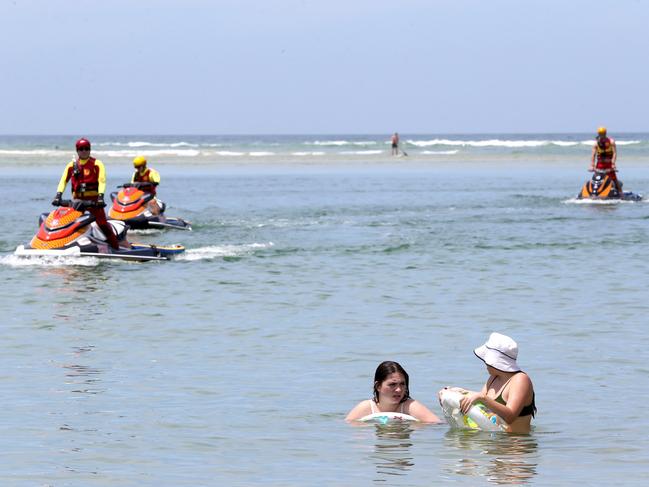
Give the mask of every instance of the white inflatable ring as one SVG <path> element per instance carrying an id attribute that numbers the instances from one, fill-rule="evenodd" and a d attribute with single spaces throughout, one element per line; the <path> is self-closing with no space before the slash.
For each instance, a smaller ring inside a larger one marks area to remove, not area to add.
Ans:
<path id="1" fill-rule="evenodd" d="M 375 423 L 379 424 L 398 423 L 413 421 L 420 421 L 416 418 L 407 414 L 395 412 L 377 412 L 365 416 L 359 419 L 359 421 L 364 422 Z"/>
<path id="2" fill-rule="evenodd" d="M 442 409 L 447 420 L 452 427 L 460 429 L 467 429 L 489 431 L 505 431 L 506 425 L 503 420 L 481 403 L 474 403 L 465 416 L 460 409 L 460 400 L 467 394 L 457 389 L 449 388 L 444 388 L 439 393 L 439 398 Z"/>

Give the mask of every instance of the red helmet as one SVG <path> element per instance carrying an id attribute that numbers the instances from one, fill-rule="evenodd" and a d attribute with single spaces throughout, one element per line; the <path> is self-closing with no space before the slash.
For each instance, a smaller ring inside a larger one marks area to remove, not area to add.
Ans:
<path id="1" fill-rule="evenodd" d="M 80 139 L 76 141 L 76 149 L 78 150 L 81 148 L 86 148 L 90 149 L 91 147 L 90 141 L 84 138 L 80 138 Z"/>

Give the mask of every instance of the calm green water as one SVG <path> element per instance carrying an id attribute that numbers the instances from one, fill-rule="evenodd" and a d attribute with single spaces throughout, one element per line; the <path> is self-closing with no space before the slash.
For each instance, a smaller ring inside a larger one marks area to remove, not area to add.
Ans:
<path id="1" fill-rule="evenodd" d="M 4 414 L 0 418 L 1 484 L 21 486 L 374 485 L 489 484 L 582 485 L 645 485 L 649 480 L 647 417 L 649 363 L 648 290 L 649 210 L 648 204 L 584 205 L 570 201 L 587 177 L 584 161 L 556 162 L 554 156 L 528 163 L 411 162 L 287 165 L 280 164 L 214 165 L 164 164 L 160 196 L 169 203 L 168 215 L 192 219 L 195 231 L 142 234 L 137 239 L 163 243 L 182 242 L 189 250 L 183 258 L 166 263 L 42 262 L 27 264 L 11 256 L 15 246 L 32 238 L 39 213 L 48 209 L 63 164 L 1 166 L 0 265 L 3 339 L 0 367 Z M 471 353 L 493 330 L 508 334 L 520 343 L 519 362 L 534 380 L 539 411 L 531 436 L 456 433 L 441 425 L 388 428 L 350 426 L 342 420 L 351 406 L 370 396 L 373 371 L 382 360 L 398 360 L 410 374 L 412 395 L 442 415 L 434 395 L 445 384 L 478 389 L 486 378 L 484 367 Z M 621 164 L 626 188 L 642 193 L 649 191 L 649 169 L 641 163 Z M 127 164 L 109 166 L 109 187 L 122 183 L 129 173 Z"/>

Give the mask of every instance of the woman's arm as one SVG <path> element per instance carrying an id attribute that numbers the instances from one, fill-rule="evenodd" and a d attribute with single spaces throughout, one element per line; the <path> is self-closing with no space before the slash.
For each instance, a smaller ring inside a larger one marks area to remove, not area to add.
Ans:
<path id="1" fill-rule="evenodd" d="M 460 401 L 460 407 L 463 414 L 466 414 L 470 408 L 475 402 L 480 401 L 484 402 L 484 398 L 488 397 L 487 396 L 488 390 L 488 385 L 494 380 L 494 376 L 491 374 L 479 392 L 469 391 L 465 391 L 468 393 Z"/>
<path id="2" fill-rule="evenodd" d="M 345 419 L 347 421 L 351 421 L 359 419 L 371 414 L 371 409 L 370 400 L 363 400 L 350 411 Z"/>
<path id="3" fill-rule="evenodd" d="M 462 399 L 461 404 L 462 413 L 466 414 L 470 408 L 475 402 L 479 401 L 483 403 L 492 411 L 502 418 L 506 423 L 510 424 L 517 419 L 529 396 L 532 390 L 532 385 L 531 381 L 527 375 L 523 373 L 513 377 L 509 385 L 508 390 L 507 405 L 502 404 L 484 394 L 480 393 L 472 394 Z"/>
<path id="4" fill-rule="evenodd" d="M 438 416 L 437 416 L 424 405 L 418 401 L 414 400 L 408 405 L 407 415 L 408 414 L 416 418 L 420 421 L 426 423 L 440 423 L 442 422 Z"/>

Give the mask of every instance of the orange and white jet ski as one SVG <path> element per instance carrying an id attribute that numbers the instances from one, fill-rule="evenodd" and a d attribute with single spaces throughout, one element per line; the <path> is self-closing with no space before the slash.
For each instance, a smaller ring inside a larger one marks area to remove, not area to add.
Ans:
<path id="1" fill-rule="evenodd" d="M 172 228 L 184 230 L 191 230 L 191 222 L 178 218 L 164 216 L 166 205 L 152 194 L 146 191 L 146 186 L 154 183 L 129 183 L 122 185 L 120 191 L 111 193 L 112 205 L 109 211 L 109 219 L 124 221 L 131 229 L 166 228 Z"/>
<path id="2" fill-rule="evenodd" d="M 121 245 L 118 251 L 110 246 L 101 230 L 95 222 L 95 217 L 91 214 L 84 211 L 87 207 L 95 205 L 95 202 L 79 200 L 67 201 L 63 200 L 60 207 L 49 213 L 42 214 L 39 220 L 39 229 L 37 233 L 28 244 L 18 246 L 14 254 L 23 257 L 56 256 L 86 256 L 137 261 L 162 260 L 167 260 L 185 250 L 182 245 L 162 246 L 148 244 L 130 243 L 126 240 L 127 227 L 124 222 L 109 220 Z"/>

